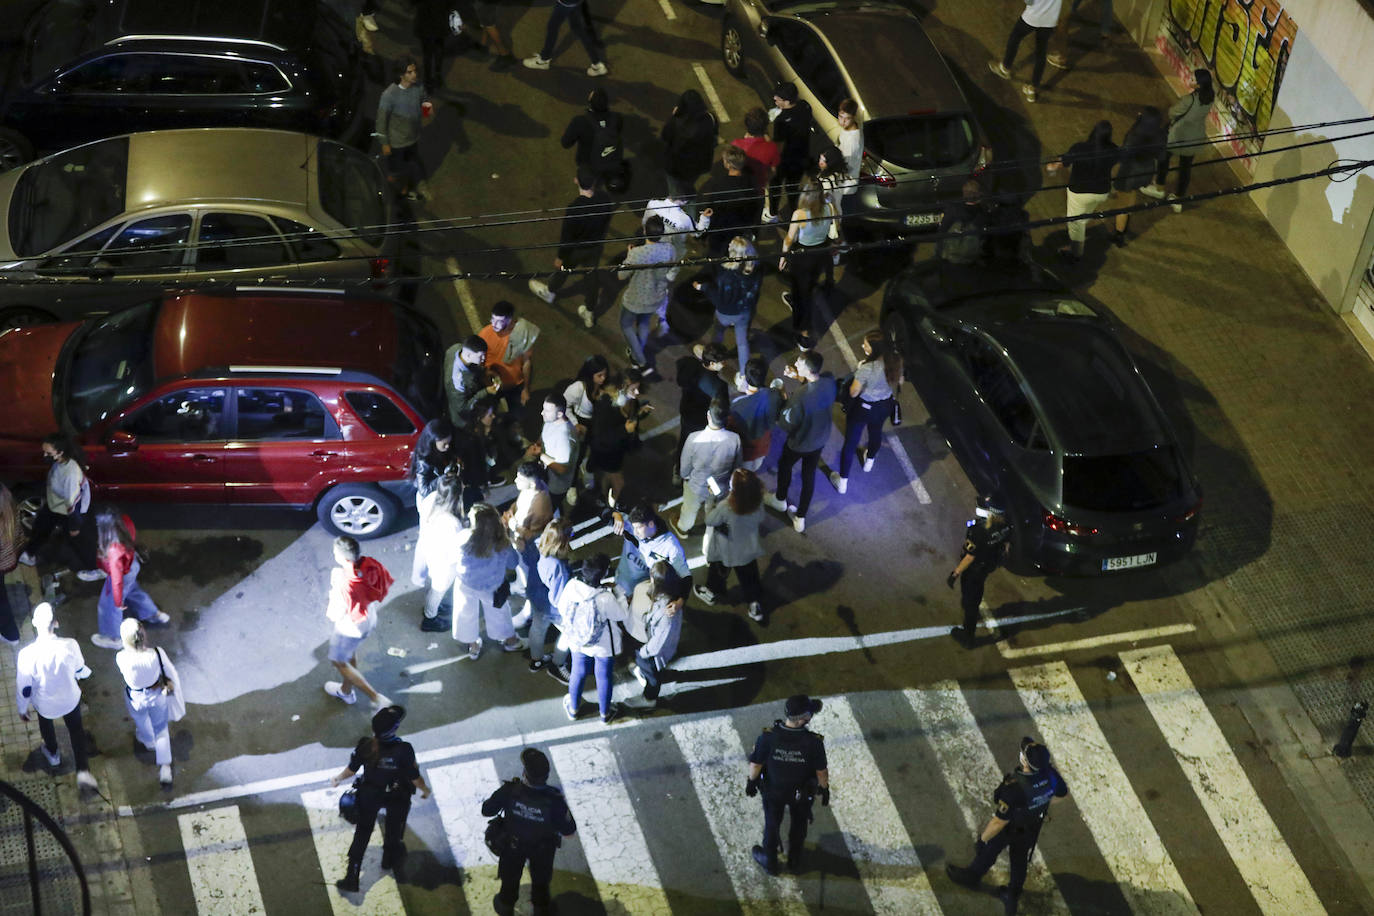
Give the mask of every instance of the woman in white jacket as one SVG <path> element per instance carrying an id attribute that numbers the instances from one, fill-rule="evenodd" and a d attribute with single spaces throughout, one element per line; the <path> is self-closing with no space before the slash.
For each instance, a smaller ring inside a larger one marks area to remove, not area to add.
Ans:
<path id="1" fill-rule="evenodd" d="M 450 630 L 452 609 L 452 590 L 457 574 L 459 553 L 464 525 L 461 501 L 463 485 L 457 473 L 442 474 L 433 490 L 420 500 L 420 525 L 416 548 L 416 565 L 424 568 L 424 579 L 414 584 L 428 586 L 420 629 L 427 632 L 444 632 Z"/>
<path id="2" fill-rule="evenodd" d="M 571 669 L 568 694 L 564 699 L 564 709 L 570 721 L 577 718 L 582 689 L 589 667 L 594 668 L 600 716 L 603 724 L 610 724 L 620 713 L 619 707 L 611 702 L 613 662 L 621 647 L 622 638 L 618 628 L 626 620 L 626 608 L 602 582 L 608 572 L 610 561 L 607 555 L 599 553 L 581 562 L 558 597 L 559 614 L 564 623 L 557 647 L 570 651 Z"/>
<path id="3" fill-rule="evenodd" d="M 137 742 L 155 753 L 156 762 L 159 767 L 159 781 L 165 787 L 170 787 L 173 781 L 169 723 L 180 718 L 185 704 L 180 698 L 179 678 L 170 658 L 164 650 L 148 645 L 143 625 L 138 619 L 125 619 L 119 628 L 124 647 L 116 654 L 115 661 L 125 680 L 126 705 L 134 723 Z"/>

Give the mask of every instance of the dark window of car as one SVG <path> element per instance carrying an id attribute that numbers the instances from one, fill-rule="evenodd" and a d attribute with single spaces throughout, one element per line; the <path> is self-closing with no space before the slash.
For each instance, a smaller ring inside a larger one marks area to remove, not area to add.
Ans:
<path id="1" fill-rule="evenodd" d="M 51 272 L 59 272 L 69 270 L 83 270 L 89 268 L 99 253 L 124 224 L 120 221 L 76 242 L 59 256 L 45 259 L 37 265 L 40 271 Z"/>
<path id="2" fill-rule="evenodd" d="M 28 166 L 17 179 L 7 217 L 11 246 L 21 258 L 41 255 L 102 225 L 124 211 L 129 145 L 127 136 L 77 147 Z"/>
<path id="3" fill-rule="evenodd" d="M 92 0 L 49 0 L 34 16 L 25 37 L 23 68 L 26 83 L 46 76 L 99 44 L 99 39 L 92 34 L 98 18 Z"/>
<path id="4" fill-rule="evenodd" d="M 880 159 L 907 169 L 948 168 L 965 162 L 973 151 L 974 133 L 971 119 L 962 113 L 920 115 L 872 120 L 864 123 L 864 142 L 866 149 Z"/>
<path id="5" fill-rule="evenodd" d="M 416 432 L 415 427 L 401 409 L 388 397 L 378 392 L 360 391 L 351 391 L 344 394 L 348 403 L 372 430 L 379 435 L 408 435 Z"/>
<path id="6" fill-rule="evenodd" d="M 93 262 L 93 266 L 107 266 L 121 272 L 134 272 L 153 271 L 181 266 L 184 262 L 186 244 L 190 235 L 191 218 L 189 214 L 169 214 L 130 222 L 105 248 L 98 258 Z"/>
<path id="7" fill-rule="evenodd" d="M 75 428 L 83 430 L 141 396 L 152 383 L 154 375 L 152 359 L 152 331 L 157 308 L 157 302 L 147 302 L 99 319 L 92 319 L 76 332 L 76 343 L 70 354 L 58 368 L 59 390 L 57 396 Z"/>
<path id="8" fill-rule="evenodd" d="M 131 76 L 143 70 L 132 60 L 133 55 L 111 54 L 88 61 L 65 72 L 54 81 L 53 86 L 56 91 L 66 93 L 115 93 L 131 91 Z"/>
<path id="9" fill-rule="evenodd" d="M 1137 511 L 1161 506 L 1181 495 L 1183 483 L 1175 450 L 1166 444 L 1134 453 L 1102 456 L 1065 456 L 1063 464 L 1063 498 L 1066 506 L 1103 511 Z"/>
<path id="10" fill-rule="evenodd" d="M 377 166 L 365 155 L 338 143 L 323 140 L 318 143 L 318 176 L 320 201 L 324 211 L 342 225 L 353 228 L 368 244 L 379 247 L 383 241 L 386 218 L 385 187 Z"/>
<path id="11" fill-rule="evenodd" d="M 317 230 L 298 222 L 278 216 L 273 218 L 295 252 L 295 260 L 303 262 L 324 261 L 336 259 L 342 254 L 337 244 Z"/>
<path id="12" fill-rule="evenodd" d="M 958 329 L 951 336 L 960 359 L 981 399 L 996 417 L 1012 441 L 1023 447 L 1045 448 L 1043 433 L 1039 433 L 1036 415 L 1024 391 L 998 351 L 984 340 Z"/>
<path id="13" fill-rule="evenodd" d="M 290 82 L 276 66 L 266 62 L 250 61 L 240 62 L 243 85 L 242 91 L 250 93 L 277 93 L 287 91 L 290 87 Z"/>
<path id="14" fill-rule="evenodd" d="M 213 212 L 202 215 L 199 228 L 195 269 L 200 270 L 232 269 L 271 265 L 284 265 L 291 260 L 289 251 L 274 227 L 267 219 L 252 214 Z"/>
<path id="15" fill-rule="evenodd" d="M 408 307 L 398 304 L 393 309 L 397 325 L 397 349 L 392 371 L 392 382 L 395 388 L 422 417 L 436 416 L 443 408 L 441 371 L 445 350 L 433 323 Z"/>
<path id="16" fill-rule="evenodd" d="M 842 75 L 830 52 L 818 35 L 805 25 L 787 20 L 775 20 L 770 26 L 769 35 L 797 75 L 828 110 L 834 110 L 848 94 Z"/>
<path id="17" fill-rule="evenodd" d="M 286 88 L 285 80 L 272 66 L 259 63 L 247 63 L 233 59 L 204 55 L 181 54 L 177 55 L 164 54 L 157 57 L 156 71 L 150 70 L 145 84 L 139 91 L 167 95 L 195 95 L 244 94 L 252 92 L 275 91 Z M 250 83 L 248 67 L 252 67 L 257 78 Z M 258 83 L 266 84 L 267 88 L 253 88 Z"/>
<path id="18" fill-rule="evenodd" d="M 227 438 L 224 426 L 225 388 L 192 388 L 176 391 L 148 403 L 124 420 L 121 428 L 134 434 L 143 442 L 184 442 L 189 443 L 222 440 Z"/>
<path id="19" fill-rule="evenodd" d="M 236 394 L 237 422 L 236 438 L 243 440 L 322 439 L 339 437 L 338 429 L 318 398 L 311 392 L 293 389 L 261 388 L 238 388 Z"/>

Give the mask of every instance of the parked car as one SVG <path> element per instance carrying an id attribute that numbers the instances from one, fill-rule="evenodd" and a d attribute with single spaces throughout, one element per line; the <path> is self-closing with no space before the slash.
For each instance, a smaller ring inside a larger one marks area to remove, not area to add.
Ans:
<path id="1" fill-rule="evenodd" d="M 369 156 L 335 141 L 292 132 L 243 128 L 206 128 L 134 134 L 97 141 L 40 160 L 0 176 L 0 328 L 109 312 L 142 300 L 158 290 L 196 281 L 313 283 L 387 277 L 391 272 L 398 238 L 388 228 L 393 218 L 393 200 L 382 172 Z"/>
<path id="2" fill-rule="evenodd" d="M 793 81 L 815 116 L 817 150 L 838 138 L 837 105 L 847 96 L 858 103 L 865 144 L 857 216 L 876 228 L 898 232 L 934 229 L 939 225 L 943 202 L 958 198 L 964 182 L 991 164 L 992 151 L 958 82 L 916 18 L 906 7 L 877 0 L 832 0 L 818 3 L 793 0 L 727 0 L 722 33 L 722 54 L 726 69 L 750 83 L 770 105 L 776 82 Z"/>
<path id="3" fill-rule="evenodd" d="M 444 352 L 434 325 L 408 306 L 384 298 L 256 288 L 225 293 L 168 293 L 112 315 L 79 323 L 49 324 L 0 332 L 0 383 L 6 392 L 6 422 L 0 430 L 0 479 L 21 484 L 44 480 L 40 439 L 56 428 L 69 433 L 84 451 L 97 497 L 111 500 L 295 506 L 315 510 L 320 521 L 337 532 L 360 538 L 376 537 L 393 528 L 404 504 L 409 455 L 426 420 L 442 410 L 440 372 Z"/>
<path id="4" fill-rule="evenodd" d="M 14 168 L 35 156 L 127 132 L 202 126 L 249 126 L 288 129 L 356 141 L 365 134 L 366 114 L 362 101 L 368 85 L 360 59 L 361 50 L 351 28 L 322 0 L 177 0 L 48 0 L 31 16 L 24 29 L 21 48 L 9 59 L 0 118 L 0 169 Z"/>
<path id="5" fill-rule="evenodd" d="M 958 268 L 933 260 L 912 265 L 888 283 L 882 306 L 882 327 L 907 360 L 907 374 L 976 490 L 1005 500 L 1014 532 L 1013 547 L 1018 560 L 1052 574 L 1096 575 L 1163 564 L 1185 556 L 1196 538 L 1202 495 L 1173 428 L 1103 308 L 1083 302 L 1047 272 L 1025 262 Z"/>

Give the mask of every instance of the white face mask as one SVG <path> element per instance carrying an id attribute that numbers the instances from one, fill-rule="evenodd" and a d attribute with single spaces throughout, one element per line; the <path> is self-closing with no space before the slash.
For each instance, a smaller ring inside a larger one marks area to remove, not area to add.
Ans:
<path id="1" fill-rule="evenodd" d="M 621 391 L 616 394 L 614 402 L 616 407 L 622 407 L 630 401 L 630 397 L 625 391 Z"/>

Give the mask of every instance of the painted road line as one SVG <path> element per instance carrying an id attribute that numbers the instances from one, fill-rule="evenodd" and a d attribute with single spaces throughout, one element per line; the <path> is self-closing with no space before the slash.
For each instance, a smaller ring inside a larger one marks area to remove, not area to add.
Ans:
<path id="1" fill-rule="evenodd" d="M 676 19 L 676 17 L 669 0 L 659 0 L 659 5 L 665 16 L 665 18 L 671 21 Z"/>
<path id="2" fill-rule="evenodd" d="M 382 871 L 380 867 L 381 845 L 380 825 L 374 827 L 363 861 L 359 893 L 346 894 L 337 889 L 335 882 L 344 876 L 347 864 L 347 855 L 355 829 L 338 815 L 338 798 L 345 789 L 340 787 L 315 790 L 301 794 L 301 801 L 306 810 L 312 835 L 323 874 L 325 886 L 334 916 L 394 916 L 405 912 L 396 880 L 390 871 Z"/>
<path id="3" fill-rule="evenodd" d="M 451 282 L 461 304 L 470 326 L 470 333 L 476 334 L 485 324 L 478 316 L 475 299 L 466 279 L 455 276 Z M 450 275 L 456 275 L 462 272 L 456 258 L 450 256 L 445 259 L 445 265 Z"/>
<path id="4" fill-rule="evenodd" d="M 601 900 L 608 910 L 639 914 L 671 914 L 671 908 L 664 892 L 610 741 L 604 737 L 552 746 L 549 751 L 558 772 L 563 790 L 578 826 L 577 834 Z"/>
<path id="5" fill-rule="evenodd" d="M 470 913 L 486 913 L 492 908 L 491 900 L 499 888 L 495 857 L 485 845 L 484 836 L 487 819 L 481 815 L 480 806 L 499 786 L 502 781 L 490 757 L 467 762 L 432 768 L 426 773 L 455 864 L 461 870 L 461 886 Z"/>
<path id="6" fill-rule="evenodd" d="M 1013 669 L 1008 672 L 1059 770 L 1064 775 L 1081 816 L 1133 913 L 1155 916 L 1167 914 L 1198 914 L 1197 907 L 1067 666 L 1059 661 L 1038 666 Z"/>
<path id="7" fill-rule="evenodd" d="M 981 833 L 991 813 L 990 791 L 1001 782 L 1003 775 L 957 682 L 945 679 L 920 689 L 907 689 L 902 692 L 921 723 L 921 729 L 934 753 L 956 803 L 963 813 L 970 838 Z M 1037 907 L 1034 911 L 1061 914 L 1070 912 L 1040 852 L 1037 848 L 1028 867 L 1025 889 L 1027 896 L 1044 901 L 1047 907 Z M 989 876 L 989 884 L 998 885 L 1007 884 L 1007 866 L 1000 856 Z M 966 854 L 967 850 L 953 850 L 950 854 L 955 857 Z"/>
<path id="8" fill-rule="evenodd" d="M 728 123 L 730 119 L 713 84 L 705 70 L 704 66 L 699 63 L 693 63 L 692 68 L 701 84 L 720 124 Z"/>
<path id="9" fill-rule="evenodd" d="M 807 913 L 797 882 L 789 876 L 769 877 L 754 863 L 751 850 L 761 837 L 762 811 L 757 799 L 747 797 L 740 787 L 746 772 L 746 752 L 728 716 L 715 716 L 672 724 L 671 731 L 681 753 L 736 897 L 745 916 L 772 916 Z"/>
<path id="10" fill-rule="evenodd" d="M 1267 915 L 1326 913 L 1310 882 L 1263 804 L 1212 714 L 1194 686 L 1179 658 L 1169 644 L 1119 653 L 1130 676 L 1261 911 Z"/>
<path id="11" fill-rule="evenodd" d="M 677 415 L 656 426 L 652 429 L 646 432 L 642 433 L 640 437 L 641 441 L 647 440 L 669 432 L 680 427 L 681 415 Z"/>
<path id="12" fill-rule="evenodd" d="M 844 774 L 844 785 L 855 787 L 850 791 L 837 791 L 832 797 L 830 806 L 877 916 L 907 916 L 917 914 L 939 915 L 942 911 L 881 773 L 847 699 L 840 697 L 827 698 L 818 724 L 827 738 L 827 762 L 834 772 Z"/>
<path id="13" fill-rule="evenodd" d="M 1110 634 L 1036 646 L 1031 646 L 1020 648 L 1010 648 L 998 643 L 1002 656 L 1012 659 L 1038 655 L 1055 654 L 1094 648 L 1122 642 L 1136 642 L 1188 634 L 1194 632 L 1196 628 L 1191 624 L 1184 623 Z"/>
<path id="14" fill-rule="evenodd" d="M 178 822 L 197 912 L 201 916 L 235 916 L 265 911 L 246 835 L 237 805 L 178 815 Z"/>

